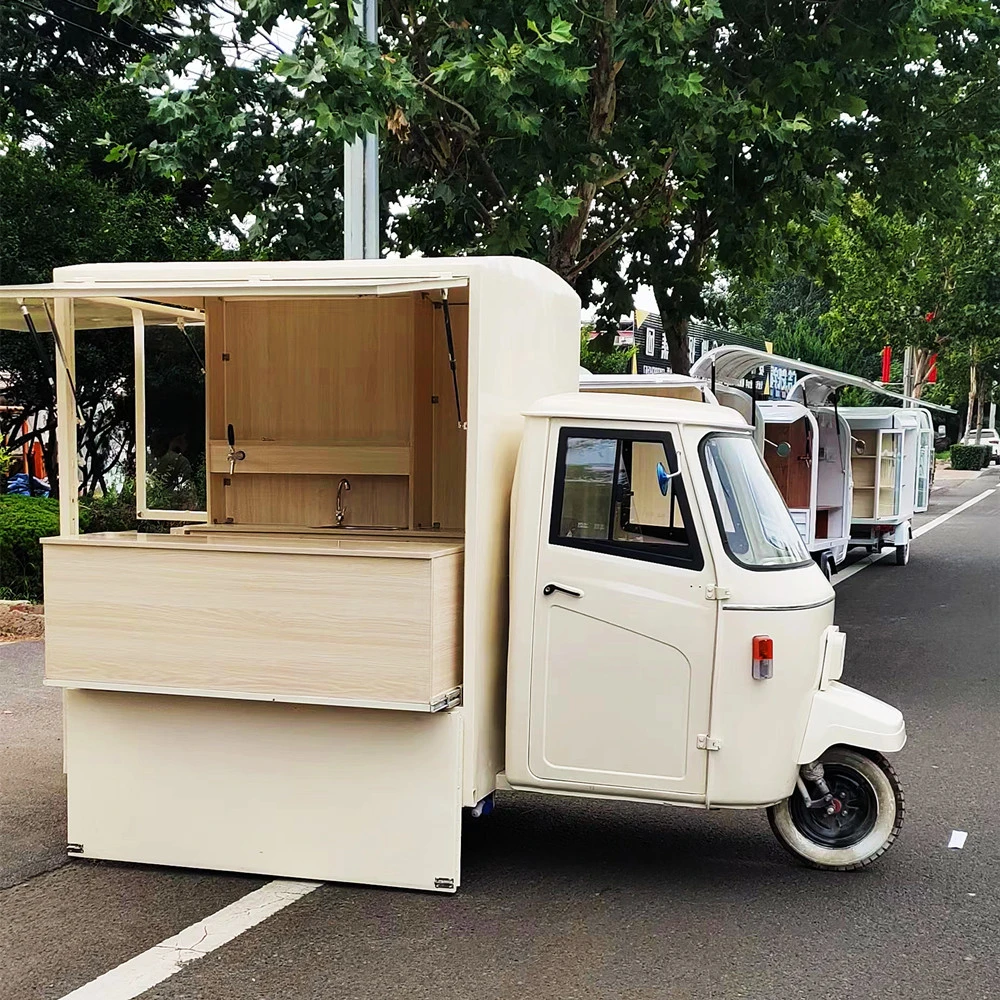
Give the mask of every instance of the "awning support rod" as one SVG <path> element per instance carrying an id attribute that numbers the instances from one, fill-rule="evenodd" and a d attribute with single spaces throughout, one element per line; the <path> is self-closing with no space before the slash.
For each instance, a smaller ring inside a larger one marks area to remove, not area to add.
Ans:
<path id="1" fill-rule="evenodd" d="M 53 335 L 59 359 L 63 367 L 72 396 L 78 425 L 83 426 L 84 422 L 82 411 L 75 383 L 57 326 L 48 305 L 47 300 L 42 300 L 42 304 Z M 30 322 L 30 318 L 26 311 L 26 307 L 22 304 L 22 309 Z"/>
<path id="2" fill-rule="evenodd" d="M 467 429 L 467 424 L 463 421 L 457 373 L 454 344 L 449 305 L 447 287 L 442 292 L 442 306 L 447 343 L 448 355 L 453 384 L 459 430 Z"/>

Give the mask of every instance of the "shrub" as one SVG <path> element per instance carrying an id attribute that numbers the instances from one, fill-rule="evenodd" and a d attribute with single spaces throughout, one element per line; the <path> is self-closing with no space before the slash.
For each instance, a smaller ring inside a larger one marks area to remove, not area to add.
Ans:
<path id="1" fill-rule="evenodd" d="M 960 470 L 979 470 L 989 463 L 992 451 L 988 445 L 978 445 L 956 444 L 951 447 L 951 464 L 953 469 Z"/>
<path id="2" fill-rule="evenodd" d="M 0 595 L 6 599 L 23 599 L 35 603 L 42 601 L 42 553 L 41 538 L 58 534 L 59 528 L 58 499 L 51 498 L 25 497 L 12 494 L 0 496 Z M 89 513 L 81 508 L 81 527 L 89 523 Z"/>

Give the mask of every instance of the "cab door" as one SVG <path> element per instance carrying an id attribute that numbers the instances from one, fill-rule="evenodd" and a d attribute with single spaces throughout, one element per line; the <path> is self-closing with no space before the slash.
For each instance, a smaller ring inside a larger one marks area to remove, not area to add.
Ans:
<path id="1" fill-rule="evenodd" d="M 690 474 L 676 448 L 676 428 L 650 430 L 553 426 L 548 453 L 556 458 L 545 488 L 542 533 L 537 565 L 531 676 L 528 760 L 530 774 L 551 787 L 698 799 L 706 794 L 706 753 L 697 740 L 708 731 L 717 610 L 710 587 L 716 582 L 709 552 L 700 539 L 700 524 L 689 503 L 685 479 Z"/>

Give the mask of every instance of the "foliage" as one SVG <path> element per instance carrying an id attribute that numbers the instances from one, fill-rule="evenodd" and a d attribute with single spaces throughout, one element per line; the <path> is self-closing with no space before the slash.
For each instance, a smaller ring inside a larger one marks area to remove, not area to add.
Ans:
<path id="1" fill-rule="evenodd" d="M 967 354 L 972 346 L 984 365 L 1000 354 L 1000 341 L 995 332 L 1000 324 L 1000 280 L 995 269 L 1000 246 L 1000 202 L 991 184 L 977 180 L 950 213 L 926 213 L 912 222 L 898 212 L 887 215 L 859 195 L 851 199 L 843 216 L 831 219 L 826 231 L 832 289 L 830 310 L 824 319 L 837 340 L 865 344 L 872 351 L 887 343 L 901 353 L 906 344 L 917 348 L 917 395 L 925 386 L 930 354 L 953 349 Z"/>
<path id="2" fill-rule="evenodd" d="M 153 145 L 166 134 L 149 119 L 147 95 L 127 77 L 129 65 L 151 52 L 165 52 L 173 43 L 173 29 L 158 26 L 173 5 L 165 0 L 150 0 L 137 7 L 137 21 L 120 18 L 112 22 L 97 10 L 96 0 L 54 0 L 46 5 L 0 0 L 0 187 L 4 205 L 0 217 L 0 280 L 6 283 L 46 282 L 54 267 L 90 261 L 203 259 L 219 256 L 219 220 L 208 205 L 204 185 L 139 174 L 109 163 L 99 142 L 109 130 L 144 146 Z M 132 357 L 130 335 L 87 330 L 79 334 L 77 348 L 83 492 L 106 487 L 109 469 L 132 463 Z M 54 495 L 59 492 L 55 459 L 54 350 L 50 336 L 42 335 L 41 351 L 25 330 L 6 332 L 0 341 L 0 361 L 8 402 L 25 406 L 24 413 L 0 417 L 0 434 L 10 434 L 12 447 L 21 444 L 22 417 L 33 427 L 26 440 L 40 440 Z M 197 388 L 202 374 L 189 362 L 183 377 Z M 158 419 L 154 400 L 147 415 L 154 430 Z M 163 333 L 149 331 L 150 348 Z M 30 418 L 40 415 L 37 432 Z"/>
<path id="3" fill-rule="evenodd" d="M 980 150 L 997 113 L 988 88 L 996 79 L 997 19 L 989 0 L 915 0 L 886 7 L 880 0 L 860 0 L 809 7 L 789 0 L 716 0 L 672 4 L 629 0 L 384 1 L 379 46 L 368 45 L 350 21 L 348 2 L 241 0 L 232 46 L 219 37 L 217 21 L 193 7 L 191 33 L 166 54 L 142 59 L 136 78 L 157 90 L 152 113 L 173 139 L 144 147 L 115 134 L 111 158 L 210 185 L 214 202 L 228 214 L 255 219 L 247 240 L 252 252 L 280 256 L 331 256 L 340 251 L 340 142 L 368 129 L 382 135 L 383 207 L 398 206 L 389 226 L 389 247 L 401 253 L 510 252 L 544 261 L 599 307 L 601 329 L 610 331 L 640 281 L 652 284 L 671 344 L 674 370 L 685 370 L 687 319 L 702 313 L 717 261 L 730 269 L 761 270 L 791 226 L 840 204 L 846 186 L 874 185 L 898 200 L 933 192 L 912 178 L 947 168 L 970 147 Z M 284 16 L 300 29 L 290 50 L 282 51 L 272 32 Z M 139 2 L 102 0 L 104 9 L 141 17 Z"/>
<path id="4" fill-rule="evenodd" d="M 632 371 L 632 361 L 636 352 L 636 347 L 616 347 L 607 345 L 608 338 L 599 336 L 592 339 L 594 330 L 592 326 L 585 326 L 581 332 L 580 357 L 580 365 L 592 374 L 624 374 Z"/>
<path id="5" fill-rule="evenodd" d="M 42 592 L 42 555 L 41 538 L 59 534 L 58 500 L 46 498 L 30 498 L 7 494 L 0 497 L 0 592 L 8 599 L 24 599 L 35 602 L 41 601 Z M 81 510 L 81 525 L 89 525 L 89 516 L 85 510 Z"/>
<path id="6" fill-rule="evenodd" d="M 950 453 L 951 467 L 957 470 L 978 470 L 989 464 L 991 457 L 991 449 L 989 445 L 977 445 L 955 444 L 951 447 Z"/>
<path id="7" fill-rule="evenodd" d="M 9 473 L 12 460 L 12 455 L 8 448 L 0 444 L 0 483 Z"/>

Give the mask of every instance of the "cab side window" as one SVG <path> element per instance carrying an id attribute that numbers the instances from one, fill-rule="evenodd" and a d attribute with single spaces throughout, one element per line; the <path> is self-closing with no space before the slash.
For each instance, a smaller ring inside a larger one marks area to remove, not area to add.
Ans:
<path id="1" fill-rule="evenodd" d="M 563 427 L 560 434 L 549 541 L 557 544 L 700 569 L 703 562 L 697 540 L 690 528 L 691 519 L 672 441 L 668 433 L 636 432 L 626 434 Z"/>

